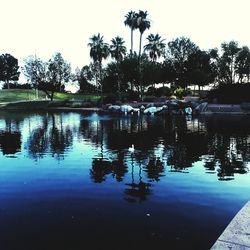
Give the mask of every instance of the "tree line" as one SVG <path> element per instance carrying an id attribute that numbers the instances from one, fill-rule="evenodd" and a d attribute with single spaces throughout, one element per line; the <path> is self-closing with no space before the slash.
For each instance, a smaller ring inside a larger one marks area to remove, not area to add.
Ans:
<path id="1" fill-rule="evenodd" d="M 146 38 L 146 45 L 142 48 L 142 43 L 144 32 L 150 29 L 151 23 L 148 17 L 148 11 L 139 11 L 137 12 L 131 11 L 125 15 L 124 23 L 130 30 L 131 37 L 130 51 L 126 48 L 124 38 L 117 36 L 110 40 L 110 44 L 106 43 L 103 36 L 99 33 L 91 36 L 88 45 L 92 62 L 88 65 L 78 68 L 72 73 L 70 64 L 65 60 L 60 53 L 56 53 L 49 61 L 45 62 L 35 56 L 30 56 L 25 59 L 24 66 L 21 70 L 27 78 L 30 86 L 45 91 L 49 98 L 53 99 L 53 95 L 54 91 L 63 91 L 66 83 L 70 81 L 77 81 L 80 89 L 79 91 L 83 93 L 95 93 L 104 94 L 111 93 L 115 94 L 120 98 L 125 95 L 136 98 L 142 98 L 146 94 L 155 94 L 156 90 L 155 85 L 159 83 L 164 85 L 168 84 L 173 88 L 180 87 L 184 89 L 191 86 L 196 86 L 201 87 L 212 84 L 217 85 L 227 85 L 249 83 L 250 71 L 250 52 L 249 47 L 245 46 L 241 47 L 236 41 L 223 42 L 220 49 L 214 48 L 207 50 L 203 50 L 187 37 L 179 37 L 168 42 L 158 34 L 149 34 Z M 17 59 L 7 53 L 0 57 L 0 81 L 5 81 L 5 86 L 9 87 L 10 82 L 17 81 L 20 73 Z M 139 45 L 138 52 L 134 50 L 134 40 L 133 33 L 139 30 Z M 103 61 L 110 58 L 104 67 Z"/>

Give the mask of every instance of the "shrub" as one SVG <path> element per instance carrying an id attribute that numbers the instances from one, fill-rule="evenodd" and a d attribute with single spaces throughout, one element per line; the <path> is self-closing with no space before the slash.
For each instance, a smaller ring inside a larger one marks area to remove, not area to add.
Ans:
<path id="1" fill-rule="evenodd" d="M 118 98 L 117 95 L 113 94 L 109 93 L 111 94 L 107 94 L 103 99 L 103 104 L 109 104 L 107 103 L 115 104 L 115 102 L 116 102 Z"/>
<path id="2" fill-rule="evenodd" d="M 156 94 L 155 94 L 157 97 L 164 96 L 168 97 L 172 95 L 172 90 L 170 88 L 166 87 L 159 87 L 161 88 L 156 89 Z"/>
<path id="3" fill-rule="evenodd" d="M 146 95 L 151 96 L 155 96 L 156 94 L 157 89 L 153 87 L 149 87 L 147 90 Z"/>
<path id="4" fill-rule="evenodd" d="M 154 102 L 156 98 L 154 97 L 156 96 L 145 96 L 143 99 L 144 102 Z"/>
<path id="5" fill-rule="evenodd" d="M 218 86 L 218 87 L 210 91 L 209 92 L 207 96 L 209 102 L 213 102 L 215 99 L 218 103 L 225 104 L 238 104 L 244 102 L 250 102 L 250 94 L 249 96 L 250 90 L 250 85 L 249 83 L 247 84 L 240 84 L 226 85 L 226 84 Z"/>
<path id="6" fill-rule="evenodd" d="M 139 99 L 139 95 L 138 93 L 134 91 L 129 90 L 125 93 L 123 93 L 122 97 L 122 101 L 137 101 Z"/>
<path id="7" fill-rule="evenodd" d="M 185 89 L 180 87 L 178 88 L 174 91 L 174 93 L 178 98 L 182 98 L 187 95 L 191 93 L 190 89 Z"/>
<path id="8" fill-rule="evenodd" d="M 27 83 L 25 84 L 20 84 L 16 82 L 12 83 L 9 83 L 9 87 L 11 89 L 31 89 L 31 85 Z M 8 89 L 8 84 L 6 83 L 4 83 L 3 88 L 4 89 Z"/>

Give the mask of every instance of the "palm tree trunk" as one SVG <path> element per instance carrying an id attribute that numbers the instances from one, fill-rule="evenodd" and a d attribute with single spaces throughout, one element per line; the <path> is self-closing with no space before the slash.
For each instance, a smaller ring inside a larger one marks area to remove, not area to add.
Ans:
<path id="1" fill-rule="evenodd" d="M 130 53 L 133 54 L 133 29 L 131 27 L 131 49 Z"/>
<path id="2" fill-rule="evenodd" d="M 118 64 L 120 65 L 120 61 L 118 59 L 117 64 L 117 76 L 118 90 L 118 100 L 121 101 L 121 89 L 120 78 Z"/>
<path id="3" fill-rule="evenodd" d="M 139 77 L 140 93 L 140 98 L 142 102 L 143 97 L 143 93 L 141 92 L 143 92 L 142 87 L 142 76 L 141 61 L 141 53 L 142 37 L 142 33 L 140 33 L 140 37 L 139 50 Z"/>
<path id="4" fill-rule="evenodd" d="M 141 52 L 142 38 L 142 33 L 140 33 L 140 37 L 139 46 L 139 58 L 140 60 Z"/>
<path id="5" fill-rule="evenodd" d="M 102 65 L 100 61 L 99 64 L 99 71 L 100 77 L 99 75 L 100 79 L 99 78 L 100 82 L 100 86 L 101 98 L 101 106 L 103 103 L 103 95 L 102 80 Z"/>

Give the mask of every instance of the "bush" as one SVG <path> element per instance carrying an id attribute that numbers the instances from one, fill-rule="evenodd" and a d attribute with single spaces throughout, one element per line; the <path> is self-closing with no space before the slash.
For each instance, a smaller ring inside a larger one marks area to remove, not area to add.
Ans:
<path id="1" fill-rule="evenodd" d="M 139 95 L 138 93 L 134 91 L 128 90 L 127 92 L 122 94 L 122 98 L 121 96 L 123 102 L 126 101 L 135 101 L 139 100 Z"/>
<path id="2" fill-rule="evenodd" d="M 185 89 L 180 87 L 178 88 L 174 91 L 174 94 L 179 98 L 183 98 L 185 96 L 189 95 L 191 93 L 190 89 Z"/>
<path id="3" fill-rule="evenodd" d="M 27 83 L 25 84 L 20 84 L 16 82 L 12 83 L 9 83 L 9 90 L 10 89 L 31 89 L 31 85 Z M 6 83 L 4 83 L 3 88 L 4 89 L 8 89 L 8 84 Z"/>
<path id="4" fill-rule="evenodd" d="M 248 84 L 241 84 L 225 85 L 221 85 L 214 89 L 210 91 L 209 92 L 207 96 L 209 102 L 214 102 L 216 99 L 216 102 L 223 104 L 239 104 L 243 102 L 250 102 L 250 94 L 249 96 L 250 90 L 250 83 L 246 83 Z"/>
<path id="5" fill-rule="evenodd" d="M 145 96 L 143 99 L 144 102 L 154 102 L 156 98 L 154 97 L 156 96 Z"/>
<path id="6" fill-rule="evenodd" d="M 118 96 L 114 94 L 107 94 L 103 99 L 103 104 L 109 104 L 107 103 L 115 104 L 118 99 Z"/>
<path id="7" fill-rule="evenodd" d="M 157 89 L 156 90 L 155 96 L 156 95 L 158 97 L 163 96 L 170 97 L 172 94 L 172 90 L 170 88 L 166 87 L 161 87 Z"/>
<path id="8" fill-rule="evenodd" d="M 157 89 L 153 87 L 149 87 L 147 90 L 146 95 L 151 96 L 156 96 L 156 93 Z"/>

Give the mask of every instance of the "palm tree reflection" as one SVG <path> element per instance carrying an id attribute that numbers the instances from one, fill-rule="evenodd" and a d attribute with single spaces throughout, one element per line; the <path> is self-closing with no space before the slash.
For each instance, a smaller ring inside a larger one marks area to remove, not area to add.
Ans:
<path id="1" fill-rule="evenodd" d="M 165 174 L 164 175 L 165 170 L 164 169 L 164 165 L 160 157 L 159 157 L 154 156 L 150 158 L 148 163 L 144 168 L 144 170 L 147 174 L 147 178 L 151 181 L 156 181 L 156 182 L 160 181 L 160 177 L 164 176 Z"/>
<path id="2" fill-rule="evenodd" d="M 126 188 L 124 192 L 126 196 L 125 195 L 125 200 L 127 200 L 129 202 L 141 202 L 146 200 L 148 195 L 150 195 L 151 191 L 150 188 L 151 184 L 142 181 L 142 167 L 140 161 L 138 164 L 139 171 L 138 174 L 139 178 L 137 183 L 135 180 L 134 175 L 134 170 L 135 168 L 134 163 L 133 154 L 131 154 L 131 183 L 124 184 L 130 188 Z"/>

